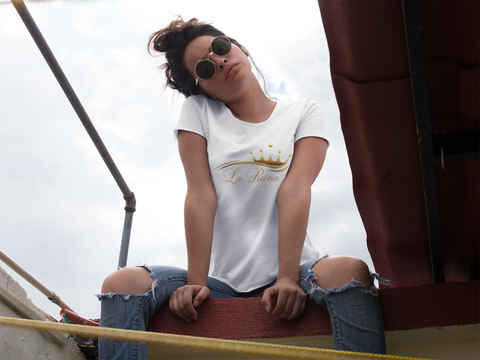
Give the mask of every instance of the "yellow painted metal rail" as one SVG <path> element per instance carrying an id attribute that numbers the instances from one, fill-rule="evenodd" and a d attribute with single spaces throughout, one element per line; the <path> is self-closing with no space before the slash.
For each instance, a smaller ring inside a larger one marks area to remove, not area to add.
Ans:
<path id="1" fill-rule="evenodd" d="M 245 341 L 217 339 L 149 332 L 104 328 L 70 324 L 47 322 L 4 317 L 0 317 L 0 325 L 4 325 L 42 330 L 54 330 L 91 337 L 100 337 L 124 341 L 139 342 L 195 349 L 258 356 L 292 359 L 316 359 L 321 360 L 356 359 L 385 359 L 408 360 L 428 360 L 417 358 L 374 354 L 300 347 L 260 343 L 254 343 Z"/>

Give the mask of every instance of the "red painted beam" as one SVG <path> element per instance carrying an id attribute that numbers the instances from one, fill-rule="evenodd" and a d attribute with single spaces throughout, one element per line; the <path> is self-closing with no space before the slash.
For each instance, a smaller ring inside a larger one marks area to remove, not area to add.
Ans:
<path id="1" fill-rule="evenodd" d="M 246 299 L 238 298 L 236 299 L 210 299 L 198 308 L 199 320 L 188 324 L 174 315 L 165 307 L 161 308 L 150 320 L 147 330 L 156 332 L 227 339 L 270 338 L 321 335 L 331 335 L 331 327 L 329 317 L 326 311 L 309 300 L 305 313 L 299 318 L 292 320 L 281 320 L 270 314 L 266 313 L 259 297 Z M 389 331 L 442 326 L 463 325 L 480 323 L 479 305 L 480 281 L 472 281 L 461 283 L 451 283 L 380 289 L 379 298 L 383 313 L 385 329 Z"/>
<path id="2" fill-rule="evenodd" d="M 447 326 L 475 324 L 480 323 L 480 280 L 475 281 L 424 285 L 380 290 L 380 299 L 384 320 L 385 329 L 388 331 Z"/>
<path id="3" fill-rule="evenodd" d="M 188 324 L 169 311 L 168 307 L 163 307 L 150 319 L 147 330 L 157 332 L 207 337 L 226 339 L 237 339 L 283 337 L 287 337 L 317 334 L 327 335 L 331 334 L 330 320 L 327 312 L 309 300 L 305 313 L 297 319 L 289 320 L 282 320 L 266 312 L 260 298 L 237 298 L 233 299 L 210 299 L 198 308 L 198 320 Z"/>

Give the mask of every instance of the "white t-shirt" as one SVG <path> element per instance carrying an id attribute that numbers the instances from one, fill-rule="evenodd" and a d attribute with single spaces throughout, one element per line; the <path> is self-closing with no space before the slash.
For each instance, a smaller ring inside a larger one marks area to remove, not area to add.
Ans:
<path id="1" fill-rule="evenodd" d="M 322 111 L 319 105 L 312 99 L 305 99 L 292 102 L 278 102 L 271 116 L 263 123 L 249 123 L 236 119 L 223 102 L 210 100 L 201 94 L 188 97 L 183 105 L 179 121 L 175 131 L 184 130 L 196 133 L 204 137 L 207 141 L 208 160 L 218 203 L 214 227 L 210 275 L 226 283 L 239 292 L 247 292 L 268 284 L 276 279 L 278 270 L 278 226 L 277 193 L 288 171 L 292 159 L 295 142 L 304 137 L 316 137 L 327 138 Z M 313 247 L 307 235 L 301 257 L 301 264 L 317 258 L 319 254 Z"/>

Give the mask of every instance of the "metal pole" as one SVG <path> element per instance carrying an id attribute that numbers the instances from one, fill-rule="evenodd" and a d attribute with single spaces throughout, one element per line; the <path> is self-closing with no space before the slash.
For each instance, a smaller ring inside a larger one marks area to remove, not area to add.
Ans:
<path id="1" fill-rule="evenodd" d="M 59 296 L 50 290 L 41 283 L 29 273 L 13 260 L 9 257 L 2 251 L 0 249 L 0 260 L 2 261 L 21 276 L 33 286 L 41 292 L 51 301 L 56 304 L 61 308 L 65 308 L 73 312 L 75 311 L 69 307 L 63 300 L 61 300 Z"/>
<path id="2" fill-rule="evenodd" d="M 125 267 L 127 262 L 128 252 L 131 232 L 133 217 L 133 212 L 135 212 L 136 199 L 132 191 L 132 197 L 126 199 L 124 227 L 123 229 L 121 246 L 118 264 L 118 269 Z"/>
<path id="3" fill-rule="evenodd" d="M 126 201 L 127 214 L 129 214 L 127 224 L 127 215 L 125 219 L 120 256 L 119 267 L 125 267 L 128 251 L 128 247 L 133 214 L 136 202 L 133 192 L 131 192 L 113 160 L 77 96 L 45 40 L 28 10 L 23 0 L 11 0 L 11 1 L 31 35 L 71 104 L 97 149 L 123 194 Z M 123 238 L 128 236 L 128 240 Z"/>
<path id="4" fill-rule="evenodd" d="M 442 248 L 442 244 L 438 204 L 433 152 L 433 146 L 430 117 L 425 61 L 424 57 L 420 5 L 419 0 L 402 0 L 402 5 L 407 45 L 414 106 L 417 129 L 417 136 L 420 154 L 420 161 L 422 176 L 427 220 L 432 268 L 433 283 L 444 283 L 445 279 Z"/>

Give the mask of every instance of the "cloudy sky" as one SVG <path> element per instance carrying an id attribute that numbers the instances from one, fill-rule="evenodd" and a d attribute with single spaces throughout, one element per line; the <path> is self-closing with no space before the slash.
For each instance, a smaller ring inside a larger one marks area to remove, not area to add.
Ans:
<path id="1" fill-rule="evenodd" d="M 149 35 L 163 27 L 180 14 L 186 19 L 194 17 L 210 22 L 245 45 L 267 78 L 271 95 L 283 101 L 311 97 L 320 103 L 325 112 L 331 143 L 324 169 L 314 185 L 309 231 L 312 241 L 321 253 L 354 255 L 372 265 L 365 243 L 365 233 L 353 199 L 350 170 L 339 121 L 339 115 L 330 79 L 328 49 L 316 0 L 168 1 L 93 0 L 29 2 L 27 6 L 137 200 L 128 259 L 129 266 L 146 263 L 186 267 L 186 254 L 183 227 L 183 202 L 186 186 L 173 132 L 184 98 L 163 89 L 164 76 L 157 68 L 164 60 L 148 56 L 146 45 Z M 11 4 L 0 0 L 0 198 L 0 249 L 22 266 L 84 317 L 99 318 L 99 303 L 94 295 L 99 292 L 104 278 L 117 268 L 125 204 L 121 193 L 17 13 Z M 36 305 L 59 319 L 59 309 L 1 262 L 4 269 L 20 282 Z"/>

